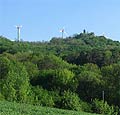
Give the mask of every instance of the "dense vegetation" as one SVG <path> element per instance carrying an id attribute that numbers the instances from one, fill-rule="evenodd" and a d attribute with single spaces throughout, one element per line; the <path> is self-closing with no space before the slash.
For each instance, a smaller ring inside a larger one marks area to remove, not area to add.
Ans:
<path id="1" fill-rule="evenodd" d="M 120 43 L 117 41 L 113 41 L 102 36 L 97 36 L 93 33 L 86 33 L 84 29 L 84 32 L 65 39 L 57 38 L 53 38 L 48 42 L 13 42 L 4 37 L 0 36 L 0 100 L 15 101 L 17 102 L 28 103 L 35 105 L 45 106 L 66 109 L 95 113 L 111 115 L 118 115 L 120 106 Z"/>
<path id="2" fill-rule="evenodd" d="M 53 108 L 45 107 L 34 106 L 25 104 L 19 104 L 14 102 L 14 103 L 3 101 L 1 101 L 0 104 L 0 115 L 98 115 L 96 114 L 92 114 L 83 112 L 79 112 L 68 110 L 57 109 Z"/>

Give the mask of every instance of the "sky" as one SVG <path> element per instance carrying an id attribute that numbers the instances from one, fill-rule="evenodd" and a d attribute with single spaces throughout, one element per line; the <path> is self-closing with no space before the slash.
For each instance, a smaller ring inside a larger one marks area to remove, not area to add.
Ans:
<path id="1" fill-rule="evenodd" d="M 53 37 L 61 37 L 61 35 L 60 31 L 63 27 L 68 35 L 64 35 L 64 37 L 71 36 L 78 33 L 81 33 L 84 29 L 89 32 L 94 32 L 96 36 L 97 35 L 105 35 L 106 37 L 116 41 L 120 41 L 120 0 L 0 0 L 0 35 L 1 35 L 8 38 L 14 41 L 17 37 L 17 30 L 15 26 L 18 25 L 22 25 L 21 32 L 21 38 L 25 41 L 48 41 Z"/>

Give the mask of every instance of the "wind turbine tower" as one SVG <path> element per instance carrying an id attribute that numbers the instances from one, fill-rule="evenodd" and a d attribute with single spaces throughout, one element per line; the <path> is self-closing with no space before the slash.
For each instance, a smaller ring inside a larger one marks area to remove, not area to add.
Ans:
<path id="1" fill-rule="evenodd" d="M 62 33 L 62 36 L 60 37 L 64 38 L 64 33 L 67 37 L 68 35 L 65 30 L 64 28 L 59 31 Z"/>
<path id="2" fill-rule="evenodd" d="M 60 31 L 62 34 L 62 39 L 64 34 L 64 29 L 60 30 Z"/>
<path id="3" fill-rule="evenodd" d="M 23 27 L 21 26 L 16 26 L 17 30 L 17 39 L 20 43 L 20 29 Z"/>

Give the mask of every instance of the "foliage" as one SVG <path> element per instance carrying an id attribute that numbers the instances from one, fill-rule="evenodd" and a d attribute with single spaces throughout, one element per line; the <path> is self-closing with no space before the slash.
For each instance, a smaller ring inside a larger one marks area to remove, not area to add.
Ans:
<path id="1" fill-rule="evenodd" d="M 60 104 L 61 108 L 67 109 L 76 110 L 80 111 L 81 109 L 80 100 L 77 94 L 73 93 L 69 91 L 65 91 L 62 96 L 61 102 L 61 106 Z"/>
<path id="2" fill-rule="evenodd" d="M 106 100 L 110 103 L 113 104 L 114 103 L 116 105 L 120 106 L 120 64 L 113 64 L 109 66 L 102 67 L 102 71 L 101 69 L 103 76 L 103 78 L 106 84 L 105 83 L 105 87 L 106 91 L 105 89 L 106 96 Z"/>
<path id="3" fill-rule="evenodd" d="M 21 63 L 13 61 L 3 57 L 3 59 L 1 56 L 0 64 L 1 70 L 0 68 L 1 74 L 1 79 L 0 84 L 1 90 L 0 90 L 2 95 L 6 98 L 5 99 L 9 100 L 10 101 L 14 101 L 12 100 L 16 101 L 23 102 L 27 101 L 27 95 L 29 92 L 29 82 L 28 75 L 25 68 L 24 67 Z"/>
<path id="4" fill-rule="evenodd" d="M 34 87 L 32 87 L 33 94 L 34 96 L 34 100 L 33 104 L 38 105 L 44 106 L 53 107 L 54 105 L 54 101 L 52 95 L 50 95 L 48 91 L 43 89 L 44 88 L 41 88 L 38 86 Z"/>
<path id="5" fill-rule="evenodd" d="M 40 70 L 42 70 L 47 69 L 45 70 L 52 69 L 57 69 L 61 68 L 59 69 L 69 68 L 73 66 L 69 64 L 60 58 L 54 55 L 46 55 L 44 56 L 40 59 L 39 60 L 37 64 L 39 69 Z"/>
<path id="6" fill-rule="evenodd" d="M 35 79 L 39 74 L 39 71 L 37 65 L 31 62 L 27 61 L 23 63 L 25 64 L 24 65 L 28 73 L 30 81 L 31 79 Z"/>
<path id="7" fill-rule="evenodd" d="M 37 78 L 31 80 L 31 84 L 35 86 L 37 85 L 41 86 L 46 89 L 49 90 L 54 90 L 56 89 L 62 91 L 69 89 L 69 87 L 73 87 L 71 86 L 74 81 L 73 79 L 74 77 L 74 73 L 67 69 L 58 69 L 52 70 L 54 69 L 50 69 L 48 70 L 41 70 L 39 73 L 38 77 L 35 77 Z"/>
<path id="8" fill-rule="evenodd" d="M 54 37 L 48 42 L 23 42 L 11 41 L 4 37 L 0 35 L 0 99 L 3 100 L 15 101 L 19 102 L 30 103 L 45 106 L 64 108 L 87 111 L 91 112 L 91 105 L 92 101 L 96 98 L 102 100 L 103 96 L 102 95 L 102 90 L 105 93 L 104 98 L 107 104 L 117 106 L 120 108 L 120 47 L 120 43 L 117 41 L 113 41 L 102 36 L 97 36 L 92 32 L 89 33 L 84 30 L 83 33 L 73 35 L 64 39 Z"/>
<path id="9" fill-rule="evenodd" d="M 69 91 L 64 91 L 62 95 L 60 105 L 61 107 L 59 108 L 68 109 L 80 111 L 91 112 L 92 112 L 91 107 L 91 105 L 87 103 L 82 101 L 77 94 L 72 92 L 68 90 Z"/>
<path id="10" fill-rule="evenodd" d="M 93 112 L 92 109 L 92 105 L 89 103 L 85 102 L 81 100 L 80 99 L 80 103 L 82 111 L 92 113 Z"/>
<path id="11" fill-rule="evenodd" d="M 86 101 L 87 100 L 89 102 L 95 98 L 97 98 L 95 97 L 101 98 L 99 97 L 101 92 L 102 92 L 102 88 L 101 90 L 103 83 L 102 78 L 100 70 L 97 65 L 93 64 L 89 64 L 89 63 L 81 67 L 81 72 L 78 76 L 78 82 L 79 80 L 78 84 L 79 82 L 77 89 L 77 91 L 81 98 L 82 99 Z"/>
<path id="12" fill-rule="evenodd" d="M 93 101 L 93 106 L 92 104 L 93 110 L 94 112 L 99 114 L 110 115 L 118 115 L 118 112 L 115 111 L 113 106 L 109 106 L 105 100 L 105 102 L 103 101 L 104 100 L 100 101 L 96 99 Z"/>
<path id="13" fill-rule="evenodd" d="M 4 96 L 0 93 L 0 101 L 3 101 L 4 100 Z"/>

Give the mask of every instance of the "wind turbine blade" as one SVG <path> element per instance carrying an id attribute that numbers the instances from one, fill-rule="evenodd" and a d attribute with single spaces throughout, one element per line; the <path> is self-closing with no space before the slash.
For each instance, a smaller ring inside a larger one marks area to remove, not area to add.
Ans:
<path id="1" fill-rule="evenodd" d="M 15 27 L 18 28 L 16 27 L 22 28 L 22 25 L 14 25 L 14 27 Z"/>
<path id="2" fill-rule="evenodd" d="M 68 35 L 68 34 L 65 30 L 64 33 L 67 37 Z"/>
<path id="3" fill-rule="evenodd" d="M 59 31 L 62 32 L 62 30 Z"/>

